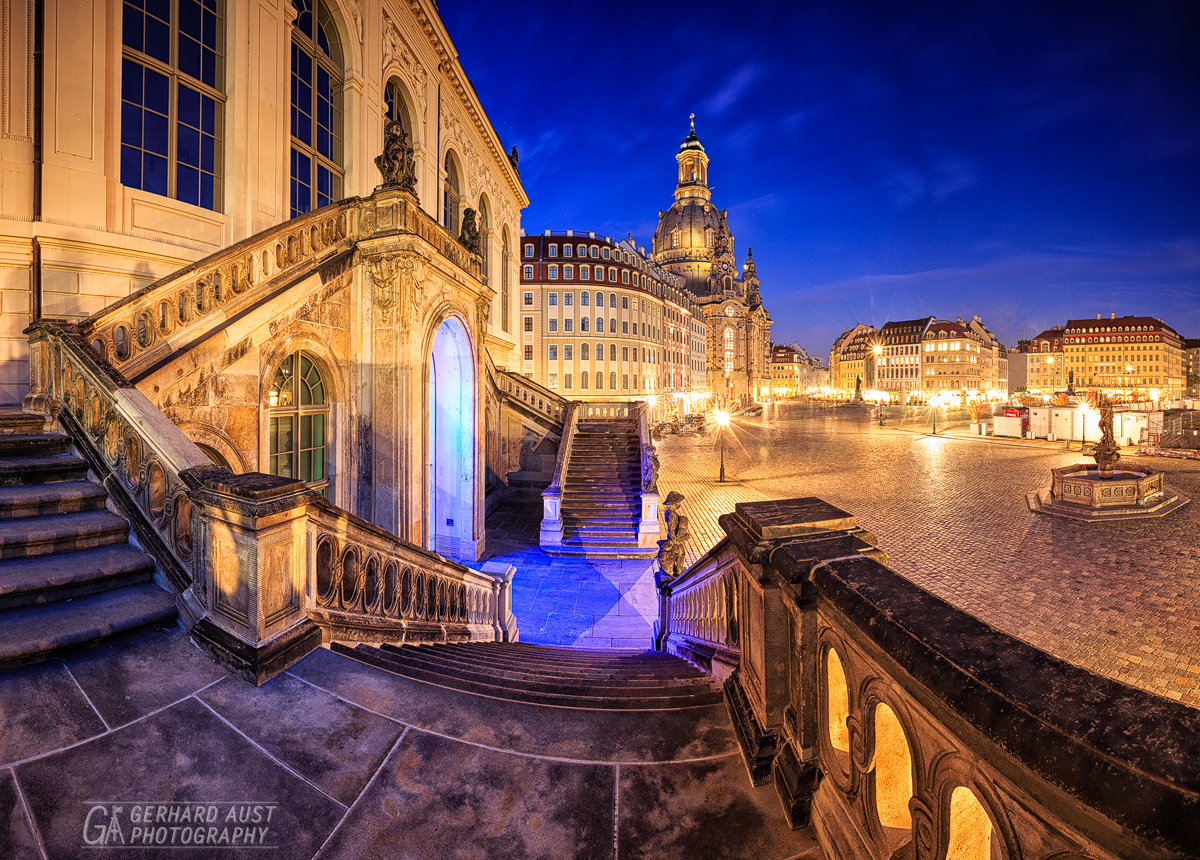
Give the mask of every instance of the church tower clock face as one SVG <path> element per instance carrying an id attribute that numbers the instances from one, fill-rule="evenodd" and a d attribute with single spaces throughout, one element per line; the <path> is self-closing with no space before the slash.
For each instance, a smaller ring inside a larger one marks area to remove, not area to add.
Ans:
<path id="1" fill-rule="evenodd" d="M 727 306 L 724 312 L 726 316 L 732 317 L 736 315 L 736 309 L 732 306 Z"/>

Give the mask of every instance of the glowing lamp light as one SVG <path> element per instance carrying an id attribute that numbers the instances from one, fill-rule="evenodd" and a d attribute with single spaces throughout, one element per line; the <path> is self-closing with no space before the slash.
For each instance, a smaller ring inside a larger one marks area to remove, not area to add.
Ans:
<path id="1" fill-rule="evenodd" d="M 716 410 L 714 417 L 717 423 L 722 427 L 728 426 L 730 420 L 730 416 L 728 412 L 721 410 Z"/>

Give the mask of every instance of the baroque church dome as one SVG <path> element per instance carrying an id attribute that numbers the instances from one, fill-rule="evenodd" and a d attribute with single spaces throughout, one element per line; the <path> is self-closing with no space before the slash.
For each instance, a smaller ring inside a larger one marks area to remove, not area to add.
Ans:
<path id="1" fill-rule="evenodd" d="M 696 134 L 693 119 L 689 133 L 682 141 L 677 154 L 678 178 L 674 202 L 668 210 L 660 211 L 653 246 L 656 262 L 669 265 L 671 269 L 685 276 L 692 291 L 699 294 L 707 292 L 713 258 L 727 252 L 732 254 L 732 236 L 729 230 L 725 211 L 717 209 L 712 203 L 707 178 L 708 157 L 702 143 Z"/>

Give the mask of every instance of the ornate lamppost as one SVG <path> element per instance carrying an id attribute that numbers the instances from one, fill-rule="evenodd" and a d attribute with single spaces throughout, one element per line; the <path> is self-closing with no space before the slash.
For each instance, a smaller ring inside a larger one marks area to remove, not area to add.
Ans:
<path id="1" fill-rule="evenodd" d="M 729 413 L 722 410 L 715 412 L 715 417 L 719 427 L 718 433 L 720 437 L 721 449 L 721 453 L 719 481 L 726 482 L 725 463 L 725 447 L 724 430 L 728 427 L 730 419 Z"/>

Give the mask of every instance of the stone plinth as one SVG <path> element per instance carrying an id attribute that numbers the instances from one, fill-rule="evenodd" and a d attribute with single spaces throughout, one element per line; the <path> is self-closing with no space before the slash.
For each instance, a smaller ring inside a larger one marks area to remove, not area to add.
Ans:
<path id="1" fill-rule="evenodd" d="M 220 663 L 257 686 L 265 682 L 320 645 L 322 632 L 305 614 L 307 505 L 313 495 L 304 482 L 251 472 L 210 481 L 194 494 L 198 561 L 193 593 L 205 613 L 191 630 L 194 641 Z"/>

